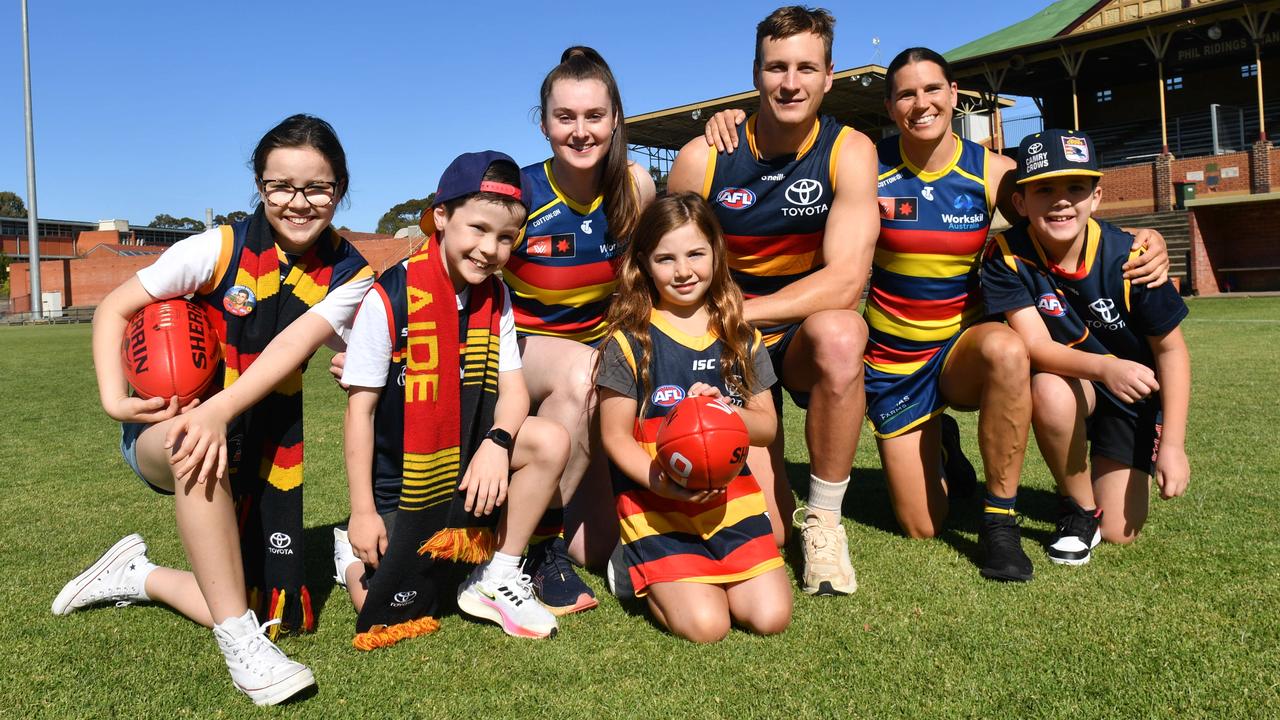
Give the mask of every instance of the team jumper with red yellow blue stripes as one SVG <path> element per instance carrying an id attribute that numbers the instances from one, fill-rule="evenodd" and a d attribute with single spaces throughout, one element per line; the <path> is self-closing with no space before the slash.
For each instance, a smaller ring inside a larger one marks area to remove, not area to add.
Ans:
<path id="1" fill-rule="evenodd" d="M 567 196 L 558 186 L 551 171 L 551 159 L 522 169 L 529 179 L 532 212 L 503 272 L 511 294 L 517 329 L 520 335 L 543 335 L 592 344 L 603 338 L 606 327 L 604 319 L 610 298 L 616 289 L 616 258 L 620 250 L 618 241 L 610 235 L 602 195 L 597 196 L 589 205 L 582 205 Z"/>
<path id="2" fill-rule="evenodd" d="M 881 227 L 872 266 L 872 274 L 865 312 L 868 328 L 868 343 L 864 357 L 867 413 L 879 438 L 890 438 L 908 431 L 942 412 L 946 405 L 939 390 L 939 379 L 950 352 L 963 331 L 983 315 L 978 272 L 995 204 L 995 188 L 988 178 L 989 152 L 982 146 L 956 136 L 956 152 L 945 167 L 933 173 L 912 165 L 895 136 L 877 144 L 879 164 L 878 187 Z"/>
<path id="3" fill-rule="evenodd" d="M 822 245 L 830 206 L 835 196 L 836 160 L 843 144 L 853 131 L 830 116 L 820 116 L 796 153 L 763 159 L 755 147 L 755 114 L 738 127 L 739 145 L 750 151 L 725 154 L 709 152 L 701 195 L 710 203 L 724 231 L 732 277 L 741 288 L 746 299 L 772 294 L 823 267 Z M 760 328 L 774 361 L 775 370 L 781 374 L 781 359 L 799 324 Z M 714 197 L 710 197 L 713 188 L 719 188 Z"/>

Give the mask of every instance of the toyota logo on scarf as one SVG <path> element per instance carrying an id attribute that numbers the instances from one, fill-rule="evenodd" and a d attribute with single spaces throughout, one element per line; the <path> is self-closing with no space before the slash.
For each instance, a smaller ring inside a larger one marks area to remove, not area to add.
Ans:
<path id="1" fill-rule="evenodd" d="M 279 555 L 291 555 L 294 553 L 290 548 L 292 541 L 291 535 L 281 532 L 274 532 L 269 537 L 269 542 L 270 546 L 268 549 L 271 553 Z"/>
<path id="2" fill-rule="evenodd" d="M 396 607 L 404 607 L 410 604 L 417 598 L 417 591 L 403 591 L 395 594 L 391 606 Z"/>

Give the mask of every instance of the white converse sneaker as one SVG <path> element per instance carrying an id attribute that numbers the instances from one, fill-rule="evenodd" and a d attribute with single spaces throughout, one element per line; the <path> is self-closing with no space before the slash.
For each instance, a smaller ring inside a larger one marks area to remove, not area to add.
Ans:
<path id="1" fill-rule="evenodd" d="M 850 561 L 846 533 L 838 517 L 823 517 L 824 513 L 801 507 L 796 510 L 793 521 L 800 530 L 804 561 L 802 587 L 805 593 L 813 595 L 844 595 L 854 593 L 857 588 L 856 575 Z"/>
<path id="2" fill-rule="evenodd" d="M 250 609 L 243 616 L 228 618 L 213 628 L 213 633 L 226 661 L 234 685 L 259 706 L 275 705 L 316 684 L 312 671 L 303 664 L 290 660 L 265 634 L 266 629 L 281 622 L 277 619 L 260 625 L 254 612 Z"/>
<path id="3" fill-rule="evenodd" d="M 486 571 L 490 567 L 487 563 L 476 568 L 461 586 L 457 598 L 458 606 L 461 611 L 475 618 L 488 620 L 500 625 L 507 634 L 515 637 L 542 638 L 554 637 L 558 629 L 556 617 L 534 597 L 530 577 L 520 573 L 507 577 L 490 577 Z"/>
<path id="4" fill-rule="evenodd" d="M 146 556 L 147 546 L 139 534 L 131 534 L 118 541 L 88 568 L 64 586 L 52 603 L 53 615 L 64 615 L 90 605 L 109 602 L 124 604 L 148 600 L 144 587 L 146 576 L 156 567 Z"/>
<path id="5" fill-rule="evenodd" d="M 352 547 L 349 541 L 347 531 L 340 528 L 335 527 L 333 531 L 334 537 L 334 549 L 335 577 L 336 583 L 344 588 L 347 588 L 346 571 L 352 564 L 361 562 L 354 554 Z"/>

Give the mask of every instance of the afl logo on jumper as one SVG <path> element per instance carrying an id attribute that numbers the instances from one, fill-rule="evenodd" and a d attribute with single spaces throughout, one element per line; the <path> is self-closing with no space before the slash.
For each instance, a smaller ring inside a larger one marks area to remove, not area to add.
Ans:
<path id="1" fill-rule="evenodd" d="M 716 197 L 716 202 L 726 208 L 734 210 L 740 210 L 748 208 L 755 204 L 756 198 L 755 194 L 749 189 L 732 187 L 727 187 L 720 191 Z"/>
<path id="2" fill-rule="evenodd" d="M 1037 308 L 1044 314 L 1053 317 L 1061 317 L 1065 315 L 1066 311 L 1060 299 L 1053 293 L 1046 293 L 1039 296 L 1037 303 Z"/>
<path id="3" fill-rule="evenodd" d="M 670 407 L 675 405 L 681 401 L 685 396 L 684 388 L 674 385 L 664 385 L 657 388 L 653 393 L 652 398 L 652 402 L 656 405 L 663 407 Z"/>
<path id="4" fill-rule="evenodd" d="M 799 206 L 809 206 L 820 200 L 823 194 L 823 187 L 821 183 L 810 178 L 802 178 L 792 183 L 785 191 L 786 199 L 794 205 Z"/>
<path id="5" fill-rule="evenodd" d="M 396 593 L 393 597 L 393 601 L 390 606 L 397 607 L 403 607 L 408 605 L 416 599 L 417 591 L 404 591 Z"/>

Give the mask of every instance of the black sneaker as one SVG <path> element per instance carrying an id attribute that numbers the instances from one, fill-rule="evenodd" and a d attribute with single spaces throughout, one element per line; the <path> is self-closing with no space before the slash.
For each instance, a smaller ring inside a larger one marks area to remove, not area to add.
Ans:
<path id="1" fill-rule="evenodd" d="M 1031 580 L 1033 572 L 1031 561 L 1021 547 L 1020 516 L 1013 514 L 1007 514 L 984 512 L 979 531 L 979 540 L 983 550 L 983 562 L 980 568 L 981 575 L 988 579 L 1025 582 Z"/>
<path id="2" fill-rule="evenodd" d="M 1047 553 L 1053 563 L 1076 566 L 1087 564 L 1090 560 L 1092 549 L 1101 542 L 1100 525 L 1102 510 L 1096 509 L 1091 511 L 1082 509 L 1071 497 L 1063 497 L 1060 504 L 1061 508 L 1056 529 L 1050 539 Z"/>
<path id="3" fill-rule="evenodd" d="M 558 536 L 530 546 L 525 571 L 531 578 L 535 595 L 554 615 L 561 616 L 594 608 L 598 602 L 592 590 L 577 575 L 568 556 L 566 542 Z"/>
<path id="4" fill-rule="evenodd" d="M 977 477 L 975 469 L 962 452 L 958 425 L 955 419 L 943 413 L 939 418 L 943 473 L 947 483 L 949 495 L 954 498 L 967 498 L 972 496 L 977 486 Z"/>

